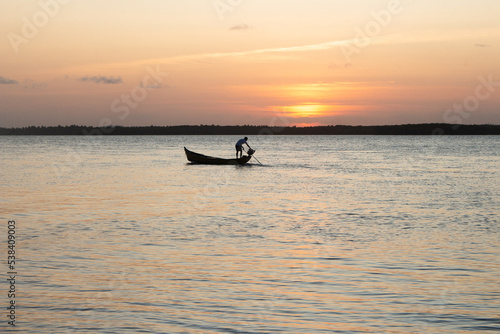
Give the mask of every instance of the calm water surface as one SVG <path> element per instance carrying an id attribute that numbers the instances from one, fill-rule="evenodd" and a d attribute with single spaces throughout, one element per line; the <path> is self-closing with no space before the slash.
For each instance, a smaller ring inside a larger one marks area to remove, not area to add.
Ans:
<path id="1" fill-rule="evenodd" d="M 208 166 L 187 164 L 182 146 L 207 154 L 232 158 L 236 136 L 146 136 L 142 137 L 0 137 L 0 201 L 1 241 L 6 259 L 7 220 L 15 220 L 17 240 L 16 329 L 7 326 L 7 281 L 2 278 L 0 304 L 3 313 L 0 330 L 34 333 L 481 333 L 500 332 L 500 231 L 498 218 L 500 203 L 500 140 L 496 137 L 255 136 L 249 141 L 263 167 L 255 159 L 247 166 Z M 7 267 L 3 260 L 2 277 L 6 277 Z"/>

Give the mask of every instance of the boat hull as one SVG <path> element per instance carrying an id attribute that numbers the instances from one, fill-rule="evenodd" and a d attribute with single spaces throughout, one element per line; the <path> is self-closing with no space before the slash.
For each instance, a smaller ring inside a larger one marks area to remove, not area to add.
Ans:
<path id="1" fill-rule="evenodd" d="M 191 151 L 184 147 L 185 152 L 188 160 L 189 161 L 194 164 L 198 164 L 221 165 L 244 165 L 251 159 L 250 155 L 241 156 L 243 157 L 236 159 L 227 159 L 208 156 Z"/>

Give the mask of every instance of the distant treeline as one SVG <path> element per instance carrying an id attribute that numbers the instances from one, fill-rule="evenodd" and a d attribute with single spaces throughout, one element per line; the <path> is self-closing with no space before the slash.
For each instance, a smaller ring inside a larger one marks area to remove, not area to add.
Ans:
<path id="1" fill-rule="evenodd" d="M 201 125 L 165 126 L 149 126 L 127 127 L 120 126 L 108 127 L 94 127 L 73 125 L 69 126 L 33 126 L 18 128 L 0 128 L 0 135 L 500 135 L 500 125 L 467 125 L 432 123 L 427 124 L 384 125 L 380 126 L 356 126 L 342 125 L 299 127 L 275 127 L 244 125 L 240 126 Z"/>

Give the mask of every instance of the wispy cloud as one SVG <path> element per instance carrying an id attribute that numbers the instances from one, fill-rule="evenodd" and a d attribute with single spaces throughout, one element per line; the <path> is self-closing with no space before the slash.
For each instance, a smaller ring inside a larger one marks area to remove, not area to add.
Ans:
<path id="1" fill-rule="evenodd" d="M 487 44 L 476 43 L 474 46 L 476 47 L 483 48 L 487 48 L 492 47 L 491 45 Z"/>
<path id="2" fill-rule="evenodd" d="M 20 83 L 16 80 L 11 79 L 3 77 L 4 76 L 0 76 L 0 84 L 3 84 L 12 85 Z"/>
<path id="3" fill-rule="evenodd" d="M 149 60 L 149 62 L 166 63 L 176 63 L 186 61 L 193 61 L 210 58 L 219 58 L 234 57 L 272 53 L 306 52 L 311 51 L 319 51 L 332 49 L 348 45 L 352 45 L 358 41 L 354 39 L 328 41 L 326 42 L 311 44 L 295 46 L 271 48 L 267 48 L 233 52 L 217 53 L 206 53 L 173 57 L 161 59 Z M 393 35 L 383 35 L 372 38 L 372 44 L 386 45 L 389 44 L 400 44 L 413 43 L 427 41 L 432 41 L 436 37 L 426 36 L 419 40 L 412 40 L 411 36 L 407 36 L 399 34 L 395 34 Z M 441 40 L 452 39 L 453 37 L 448 36 L 446 37 L 440 37 L 436 40 Z"/>
<path id="4" fill-rule="evenodd" d="M 240 25 L 235 25 L 231 27 L 230 26 L 230 30 L 248 30 L 252 28 L 246 24 L 238 24 Z"/>
<path id="5" fill-rule="evenodd" d="M 327 50 L 344 44 L 348 41 L 331 41 L 329 42 L 297 46 L 271 48 L 257 49 L 245 51 L 230 52 L 220 53 L 206 53 L 193 55 L 179 56 L 163 59 L 162 58 L 161 62 L 172 62 L 193 61 L 201 59 L 212 58 L 219 58 L 234 57 L 252 55 L 271 53 L 299 52 Z"/>
<path id="6" fill-rule="evenodd" d="M 112 63 L 101 64 L 109 68 L 114 65 L 117 69 L 129 66 L 142 66 L 146 64 L 160 64 L 164 65 L 173 64 L 177 64 L 185 62 L 194 62 L 209 59 L 215 59 L 237 57 L 242 57 L 252 55 L 260 55 L 282 53 L 288 53 L 318 51 L 329 50 L 336 48 L 354 45 L 360 41 L 353 36 L 353 39 L 335 40 L 320 43 L 282 47 L 254 49 L 244 51 L 201 53 L 176 56 L 162 58 L 140 59 L 128 62 Z M 491 29 L 486 29 L 473 33 L 462 30 L 456 31 L 453 30 L 437 35 L 435 31 L 419 32 L 411 32 L 376 36 L 371 39 L 371 44 L 384 45 L 398 44 L 399 45 L 431 42 L 459 40 L 467 37 L 488 36 L 492 34 Z M 244 28 L 242 24 L 234 26 L 235 30 Z M 346 68 L 351 66 L 351 64 L 343 64 Z"/>
<path id="7" fill-rule="evenodd" d="M 285 47 L 257 49 L 237 52 L 215 53 L 206 53 L 193 55 L 179 56 L 167 58 L 161 60 L 157 59 L 156 62 L 172 62 L 193 61 L 208 58 L 217 58 L 232 57 L 272 53 L 302 52 L 327 50 L 343 46 L 352 45 L 359 42 L 357 38 L 353 37 L 352 39 L 342 40 L 336 40 L 313 44 Z M 404 44 L 456 40 L 464 37 L 464 31 L 451 31 L 437 36 L 434 32 L 430 31 L 427 33 L 418 33 L 394 34 L 382 35 L 371 38 L 371 44 L 385 45 L 396 44 Z M 489 33 L 489 30 L 475 32 L 478 34 L 484 34 Z M 235 30 L 242 29 L 244 25 L 234 26 Z M 468 34 L 472 37 L 472 32 Z"/>
<path id="8" fill-rule="evenodd" d="M 118 84 L 123 82 L 121 77 L 116 77 L 96 76 L 86 76 L 84 77 L 78 78 L 79 81 L 86 82 L 102 83 L 107 84 Z"/>

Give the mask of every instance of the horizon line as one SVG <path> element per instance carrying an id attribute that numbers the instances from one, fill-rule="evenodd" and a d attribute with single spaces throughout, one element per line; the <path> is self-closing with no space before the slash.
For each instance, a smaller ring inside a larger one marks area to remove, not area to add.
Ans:
<path id="1" fill-rule="evenodd" d="M 336 124 L 314 125 L 307 126 L 287 125 L 257 125 L 247 124 L 233 125 L 211 124 L 189 124 L 167 125 L 109 125 L 105 126 L 85 125 L 72 124 L 70 125 L 30 125 L 14 127 L 0 127 L 0 129 L 13 130 L 27 128 L 47 128 L 70 127 L 101 128 L 128 128 L 151 127 L 199 127 L 203 126 L 208 127 L 256 127 L 279 128 L 306 128 L 329 127 L 340 126 L 363 127 L 389 126 L 428 125 L 466 126 L 500 126 L 500 124 L 486 123 L 469 124 L 453 123 L 430 122 L 428 123 L 410 123 L 388 124 L 359 125 L 349 124 Z"/>

